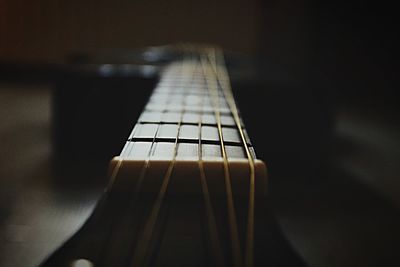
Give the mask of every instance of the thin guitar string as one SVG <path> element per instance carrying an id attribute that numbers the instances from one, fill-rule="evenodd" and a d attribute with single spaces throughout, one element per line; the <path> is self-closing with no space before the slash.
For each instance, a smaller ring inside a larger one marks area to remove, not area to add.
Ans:
<path id="1" fill-rule="evenodd" d="M 146 156 L 144 166 L 142 167 L 140 175 L 137 183 L 135 192 L 138 193 L 140 190 L 142 181 L 143 181 L 147 171 L 150 167 L 151 161 L 150 163 L 150 158 L 154 148 L 155 141 L 161 127 L 161 121 L 160 121 L 157 126 L 157 128 L 153 138 L 148 152 Z M 162 115 L 163 114 L 167 111 L 167 108 L 165 106 L 162 111 Z M 167 107 L 171 100 L 171 99 L 168 99 L 167 103 Z M 132 145 L 132 147 L 129 153 L 132 151 L 133 147 Z"/>
<path id="2" fill-rule="evenodd" d="M 117 158 L 117 162 L 113 169 L 108 183 L 104 190 L 104 193 L 108 193 L 111 189 L 114 183 L 118 173 L 123 164 L 123 159 L 125 155 L 124 155 L 125 153 L 128 158 L 132 151 L 134 146 L 133 142 L 129 142 L 127 148 L 122 150 L 120 157 Z M 160 124 L 158 124 L 158 126 L 156 130 L 155 135 L 152 141 L 152 143 L 147 156 L 149 156 L 151 152 L 154 143 L 159 129 L 160 128 Z M 135 124 L 135 125 L 131 133 L 131 136 L 135 136 L 134 135 L 138 130 L 138 124 Z M 136 193 L 138 190 L 138 183 L 136 186 Z M 142 174 L 139 176 L 141 178 Z M 129 152 L 126 151 L 129 149 Z M 140 187 L 140 183 L 139 182 L 139 187 Z M 146 168 L 142 168 L 142 170 L 144 169 Z M 141 179 L 139 178 L 139 180 L 140 181 Z"/>
<path id="3" fill-rule="evenodd" d="M 183 117 L 185 102 L 186 98 L 183 96 L 183 109 L 181 115 L 180 121 L 178 123 L 178 127 L 177 134 L 175 140 L 172 160 L 169 165 L 160 188 L 160 190 L 154 203 L 147 221 L 146 221 L 143 232 L 142 237 L 135 250 L 134 253 L 131 266 L 143 266 L 142 263 L 148 253 L 149 253 L 148 248 L 153 232 L 156 221 L 157 221 L 159 212 L 167 190 L 168 186 L 176 160 L 177 153 L 178 141 L 180 131 Z M 182 77 L 185 77 L 185 68 L 187 63 L 183 59 L 182 64 Z"/>
<path id="4" fill-rule="evenodd" d="M 151 161 L 150 163 L 150 158 L 154 148 L 155 141 L 161 127 L 161 123 L 158 123 L 157 128 L 151 142 L 151 144 L 146 156 L 144 164 L 141 169 L 141 170 L 138 181 L 135 187 L 135 192 L 136 194 L 140 191 L 141 185 L 143 181 L 147 171 L 150 167 Z M 129 152 L 128 153 L 129 156 L 133 149 L 133 141 L 132 143 L 131 141 L 132 145 Z M 167 110 L 165 106 L 163 110 L 162 109 L 162 114 L 164 114 Z M 133 136 L 136 131 L 136 125 L 132 134 Z M 167 104 L 171 102 L 171 99 L 167 100 Z"/>
<path id="5" fill-rule="evenodd" d="M 123 158 L 121 157 L 117 157 L 117 162 L 113 169 L 108 183 L 104 190 L 104 193 L 108 193 L 111 189 L 114 183 L 118 173 L 121 168 L 123 164 Z M 142 169 L 138 183 L 136 187 L 136 192 L 138 191 L 140 187 L 141 181 L 145 175 L 146 169 L 148 169 L 149 165 L 149 158 L 151 154 L 157 135 L 159 131 L 160 127 L 160 122 L 158 125 L 154 136 L 145 162 L 144 168 L 142 168 Z M 129 156 L 133 149 L 133 142 L 128 143 L 129 152 L 127 154 Z M 133 135 L 137 130 L 138 129 L 137 124 L 136 124 L 132 132 Z M 165 110 L 164 108 L 163 113 Z"/>
<path id="6" fill-rule="evenodd" d="M 135 195 L 137 195 L 139 192 L 141 188 L 141 185 L 151 164 L 150 158 L 152 154 L 154 151 L 154 145 L 158 134 L 161 127 L 161 120 L 160 123 L 158 123 L 156 131 L 152 140 L 151 146 L 150 147 L 147 153 L 144 164 L 141 169 L 141 170 L 138 181 L 136 185 L 135 191 Z M 168 99 L 167 104 L 164 108 L 163 107 L 162 114 L 164 114 L 167 110 L 166 106 L 167 107 L 170 102 L 171 104 L 171 99 Z"/>
<path id="7" fill-rule="evenodd" d="M 230 82 L 229 77 L 226 71 L 224 61 L 223 54 L 219 53 L 221 60 L 222 58 L 223 67 L 219 69 L 221 70 L 222 74 L 226 81 L 228 86 L 225 91 L 229 94 L 229 104 L 234 111 L 234 117 L 240 133 L 243 144 L 249 161 L 250 175 L 249 201 L 248 216 L 247 229 L 246 242 L 246 246 L 245 265 L 251 267 L 254 263 L 254 227 L 255 205 L 255 168 L 253 156 L 250 152 L 241 124 L 239 116 L 237 107 L 233 97 Z"/>
<path id="8" fill-rule="evenodd" d="M 233 112 L 234 119 L 238 129 L 243 145 L 245 149 L 249 164 L 250 176 L 249 201 L 246 240 L 245 265 L 251 267 L 254 263 L 254 220 L 255 212 L 254 208 L 255 202 L 255 171 L 254 160 L 252 155 L 249 150 L 245 136 L 242 128 L 238 110 L 233 96 L 229 77 L 225 68 L 225 64 L 222 52 L 218 50 L 218 56 L 221 62 L 221 65 L 217 65 L 217 60 L 216 51 L 214 50 L 212 54 L 216 73 L 217 77 L 222 77 L 222 82 L 220 81 L 221 87 L 230 107 Z"/>
<path id="9" fill-rule="evenodd" d="M 199 131 L 198 136 L 199 141 L 198 146 L 199 168 L 201 185 L 203 194 L 203 198 L 207 216 L 207 221 L 209 229 L 210 238 L 212 246 L 213 255 L 216 262 L 216 266 L 225 266 L 224 261 L 217 227 L 213 209 L 211 201 L 206 177 L 204 168 L 204 164 L 202 156 L 202 136 L 201 132 L 202 126 L 202 120 L 204 105 L 204 101 L 207 95 L 203 92 L 200 105 L 202 108 L 199 114 L 199 118 L 198 127 Z M 203 75 L 202 79 L 205 80 L 206 78 L 206 74 L 203 69 L 202 73 Z M 204 63 L 200 62 L 200 58 L 198 63 Z"/>
<path id="10" fill-rule="evenodd" d="M 198 128 L 199 126 L 199 165 L 201 181 L 202 188 L 206 209 L 211 238 L 213 245 L 214 256 L 218 262 L 217 266 L 224 266 L 222 253 L 218 236 L 218 234 L 214 214 L 210 199 L 208 188 L 205 175 L 203 161 L 201 155 L 202 155 L 201 148 L 201 123 L 202 109 L 199 115 L 199 123 Z M 193 73 L 195 71 L 198 63 L 196 62 Z M 195 48 L 189 46 L 189 50 L 191 51 Z M 204 101 L 204 95 L 201 100 Z"/>
<path id="11" fill-rule="evenodd" d="M 216 76 L 212 81 L 210 78 L 211 76 L 215 76 L 211 71 L 209 74 L 211 66 L 207 63 L 208 59 L 207 55 L 202 55 L 202 61 L 206 63 L 202 66 L 208 66 L 204 68 L 208 73 L 206 79 L 208 85 L 208 89 L 211 95 L 213 95 L 213 103 L 215 115 L 217 122 L 218 132 L 221 145 L 221 149 L 223 160 L 224 177 L 227 197 L 228 215 L 230 233 L 232 250 L 232 258 L 234 267 L 242 266 L 242 258 L 238 234 L 237 224 L 232 191 L 231 179 L 229 170 L 229 166 L 226 153 L 223 136 L 221 124 L 220 110 L 219 103 L 219 94 L 218 89 L 216 85 Z M 206 52 L 208 53 L 208 48 Z"/>
<path id="12" fill-rule="evenodd" d="M 150 159 L 152 153 L 154 148 L 155 141 L 161 127 L 161 121 L 160 121 L 157 126 L 157 128 L 147 155 L 145 161 L 144 165 L 141 170 L 141 171 L 136 188 L 135 193 L 137 193 L 140 191 L 141 185 L 145 177 L 147 171 L 150 167 L 151 164 Z M 162 115 L 163 114 L 167 111 L 167 108 L 166 108 L 171 101 L 171 99 L 170 98 L 167 102 L 167 104 L 162 111 Z"/>
<path id="13" fill-rule="evenodd" d="M 118 163 L 120 163 L 118 170 L 114 175 L 113 173 L 114 179 L 113 178 L 114 182 L 118 174 L 119 169 L 122 168 L 123 162 L 124 161 L 120 158 L 130 154 L 132 150 L 133 146 L 132 142 L 130 142 L 128 141 L 127 145 L 123 149 L 118 159 Z M 104 248 L 107 252 L 109 251 L 113 251 L 112 248 L 110 250 L 109 245 L 114 243 L 111 241 L 114 237 L 113 232 L 112 230 L 111 233 L 109 235 L 107 240 L 108 240 L 105 245 Z M 108 262 L 110 261 L 109 256 L 108 252 L 105 256 L 104 254 L 101 261 L 104 263 L 104 262 Z M 136 124 L 133 129 L 131 135 L 133 135 L 138 131 L 138 127 L 137 124 Z M 112 225 L 113 229 L 114 228 L 116 223 L 114 221 Z M 109 186 L 111 187 L 114 185 L 113 184 Z M 130 150 L 129 151 L 129 152 L 126 151 Z"/>

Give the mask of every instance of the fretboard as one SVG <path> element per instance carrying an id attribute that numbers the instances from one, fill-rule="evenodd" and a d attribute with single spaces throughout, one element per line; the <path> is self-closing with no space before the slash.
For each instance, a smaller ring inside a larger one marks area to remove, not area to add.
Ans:
<path id="1" fill-rule="evenodd" d="M 247 159 L 246 147 L 250 153 L 251 158 L 255 158 L 255 154 L 241 118 L 236 122 L 235 117 L 235 111 L 239 117 L 235 102 L 229 102 L 232 93 L 224 65 L 220 63 L 212 65 L 209 59 L 191 55 L 180 61 L 176 61 L 165 67 L 160 79 L 144 110 L 130 135 L 120 156 L 129 159 L 171 159 L 175 156 L 177 160 L 195 160 L 201 158 L 205 160 L 223 158 L 222 145 L 225 150 L 227 159 Z"/>

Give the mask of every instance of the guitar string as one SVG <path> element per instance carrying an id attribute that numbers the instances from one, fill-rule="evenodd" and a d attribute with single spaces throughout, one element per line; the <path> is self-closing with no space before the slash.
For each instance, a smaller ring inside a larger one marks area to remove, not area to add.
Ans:
<path id="1" fill-rule="evenodd" d="M 220 247 L 220 243 L 218 238 L 218 234 L 213 211 L 209 195 L 208 188 L 205 175 L 203 162 L 201 156 L 202 155 L 201 148 L 201 122 L 202 110 L 199 115 L 200 116 L 199 125 L 198 124 L 199 130 L 199 166 L 201 178 L 201 182 L 202 188 L 206 209 L 208 219 L 208 223 L 210 228 L 210 233 L 213 245 L 214 256 L 218 262 L 218 266 L 223 266 L 223 260 L 222 253 Z M 193 47 L 189 47 L 189 50 L 193 50 Z M 193 68 L 196 70 L 196 67 Z M 204 96 L 202 99 L 203 100 Z"/>
<path id="2" fill-rule="evenodd" d="M 145 224 L 142 236 L 136 247 L 132 260 L 131 266 L 143 266 L 142 263 L 149 252 L 148 245 L 149 247 L 150 240 L 153 234 L 155 224 L 158 218 L 159 212 L 164 199 L 176 160 L 178 143 L 179 135 L 181 128 L 186 98 L 184 96 L 182 103 L 183 108 L 180 120 L 178 124 L 177 134 L 175 140 L 173 152 L 173 157 L 170 163 L 166 172 L 158 194 L 154 204 L 153 205 L 149 216 Z M 187 64 L 183 59 L 182 64 L 182 77 L 185 77 L 185 71 L 187 67 Z"/>
<path id="3" fill-rule="evenodd" d="M 136 183 L 135 193 L 136 197 L 139 193 L 141 188 L 141 184 L 142 184 L 147 172 L 150 168 L 151 162 L 150 158 L 153 152 L 156 139 L 161 127 L 161 119 L 160 119 L 149 149 L 146 156 L 144 164 L 141 169 L 141 170 L 137 184 Z M 168 99 L 168 100 L 161 113 L 164 114 L 166 113 L 168 109 L 167 108 L 169 103 L 171 103 L 171 99 Z"/>
<path id="4" fill-rule="evenodd" d="M 210 95 L 213 95 L 212 101 L 213 103 L 215 116 L 216 118 L 221 148 L 221 151 L 223 159 L 223 163 L 224 177 L 227 197 L 228 217 L 230 233 L 231 240 L 232 254 L 233 265 L 237 267 L 242 265 L 242 258 L 238 234 L 237 224 L 232 191 L 231 179 L 229 170 L 229 166 L 226 153 L 223 136 L 221 124 L 220 110 L 219 103 L 219 94 L 218 89 L 216 83 L 216 76 L 212 81 L 211 77 L 215 75 L 210 71 L 211 66 L 210 63 L 207 63 L 208 57 L 202 55 L 203 67 L 207 73 L 206 77 L 207 85 Z M 209 52 L 207 48 L 207 55 Z"/>
<path id="5" fill-rule="evenodd" d="M 214 50 L 212 54 L 214 63 L 216 67 L 215 70 L 218 77 L 222 77 L 222 82 L 220 79 L 220 85 L 225 96 L 227 100 L 231 110 L 241 138 L 246 154 L 249 163 L 250 177 L 249 200 L 247 225 L 246 242 L 245 261 L 245 265 L 251 267 L 254 263 L 254 236 L 255 196 L 255 170 L 254 159 L 247 144 L 247 143 L 242 126 L 237 106 L 233 96 L 229 77 L 225 68 L 225 61 L 222 52 L 218 50 L 218 56 L 221 63 L 217 69 L 217 60 L 216 51 Z"/>
<path id="6" fill-rule="evenodd" d="M 117 164 L 112 173 L 111 180 L 110 184 L 112 185 L 119 170 L 122 165 L 122 161 L 118 160 Z M 223 141 L 222 136 L 222 132 L 220 122 L 219 113 L 219 109 L 218 107 L 218 111 L 216 114 L 217 119 L 219 122 L 219 133 L 222 143 Z M 172 167 L 169 168 L 166 177 L 169 177 L 166 179 L 168 182 L 170 174 L 172 173 L 173 165 L 171 164 Z M 224 146 L 222 146 L 222 154 L 224 155 L 225 161 L 224 165 L 227 165 L 226 158 L 226 154 Z M 175 143 L 174 154 L 174 161 L 176 156 L 177 141 L 177 139 Z M 251 158 L 246 142 L 244 140 L 244 143 L 246 147 L 248 157 Z M 155 139 L 155 138 L 154 137 L 149 153 L 150 155 Z M 235 119 L 236 123 L 238 122 L 237 109 L 235 113 L 236 114 Z M 178 130 L 178 134 L 179 136 L 180 124 L 182 123 L 179 123 Z M 159 124 L 155 135 L 156 137 L 159 128 Z M 242 139 L 244 138 L 243 133 L 242 131 L 241 133 Z M 146 170 L 148 166 L 146 163 L 146 167 L 142 170 Z M 110 185 L 106 187 L 108 188 L 112 187 Z M 206 78 L 207 83 L 209 79 Z M 229 102 L 230 106 L 232 106 Z M 143 174 L 144 176 L 144 172 L 142 172 Z M 131 149 L 129 150 L 132 150 L 132 146 Z M 218 91 L 217 94 L 219 94 Z M 227 169 L 226 166 L 225 169 Z"/>
<path id="7" fill-rule="evenodd" d="M 136 187 L 135 194 L 139 193 L 141 186 L 142 183 L 146 175 L 147 170 L 150 168 L 151 163 L 150 159 L 152 151 L 153 153 L 154 146 L 156 139 L 161 127 L 161 119 L 160 117 L 160 122 L 158 123 L 156 131 L 153 138 L 148 152 L 145 160 L 144 165 L 141 170 L 138 181 Z M 171 101 L 171 99 L 168 99 L 167 104 L 164 108 L 163 107 L 162 114 L 164 114 L 167 110 L 167 108 L 166 108 Z"/>
<path id="8" fill-rule="evenodd" d="M 118 173 L 121 168 L 123 164 L 123 157 L 125 153 L 128 157 L 130 155 L 132 151 L 134 146 L 133 142 L 129 142 L 126 149 L 127 150 L 123 149 L 121 153 L 121 156 L 117 158 L 117 162 L 111 173 L 110 179 L 107 185 L 104 190 L 104 194 L 110 191 L 114 183 Z M 159 129 L 160 128 L 160 124 L 159 124 L 156 130 L 155 135 L 152 141 L 152 142 L 148 155 L 149 156 L 154 143 Z M 135 125 L 132 131 L 131 136 L 134 136 L 135 134 L 138 130 L 138 124 L 135 124 Z M 136 193 L 138 190 L 138 183 L 136 186 Z M 129 152 L 125 152 L 128 150 L 129 148 Z M 142 174 L 139 176 L 142 177 Z M 141 180 L 139 177 L 139 181 Z"/>
<path id="9" fill-rule="evenodd" d="M 133 206 L 135 208 L 137 208 L 138 196 L 143 181 L 145 177 L 147 171 L 150 167 L 150 158 L 158 133 L 160 129 L 161 121 L 157 126 L 154 136 L 152 139 L 150 147 L 145 158 L 145 160 L 140 172 L 138 180 L 135 185 L 134 192 L 134 197 L 135 195 Z M 113 176 L 113 181 L 117 178 L 118 172 L 122 167 L 124 160 L 126 160 L 125 156 L 129 157 L 132 151 L 134 146 L 133 142 L 129 142 L 126 149 L 121 152 L 121 157 L 118 158 L 117 167 L 113 171 L 112 178 Z M 136 124 L 132 131 L 131 136 L 134 136 L 137 131 L 138 133 L 139 124 Z M 164 108 L 161 113 L 165 113 L 168 109 Z M 171 99 L 168 99 L 167 104 L 171 102 Z M 107 188 L 112 188 L 113 183 L 112 184 Z"/>
<path id="10" fill-rule="evenodd" d="M 147 171 L 150 167 L 151 161 L 150 162 L 151 153 L 153 152 L 155 141 L 161 127 L 161 118 L 158 124 L 156 131 L 152 140 L 151 145 L 147 154 L 146 157 L 144 165 L 141 170 L 141 171 L 136 188 L 135 193 L 138 193 L 140 190 L 142 181 L 143 181 Z M 170 100 L 169 98 L 166 104 L 168 104 L 163 108 L 162 113 L 163 115 L 167 110 L 167 108 L 171 102 L 171 98 Z M 132 149 L 132 147 L 130 151 L 131 153 Z"/>
<path id="11" fill-rule="evenodd" d="M 204 105 L 204 99 L 209 95 L 203 92 L 200 105 L 202 108 L 199 114 L 198 129 L 199 129 L 198 136 L 199 141 L 198 144 L 199 169 L 200 173 L 200 179 L 202 190 L 204 203 L 206 211 L 207 220 L 212 248 L 214 258 L 216 262 L 216 266 L 225 266 L 224 261 L 217 227 L 213 209 L 210 197 L 206 176 L 204 168 L 204 164 L 202 156 L 202 136 L 201 132 L 202 126 L 202 120 Z M 202 79 L 205 80 L 206 78 L 206 74 L 203 69 L 203 75 Z M 199 61 L 200 64 L 200 58 Z"/>

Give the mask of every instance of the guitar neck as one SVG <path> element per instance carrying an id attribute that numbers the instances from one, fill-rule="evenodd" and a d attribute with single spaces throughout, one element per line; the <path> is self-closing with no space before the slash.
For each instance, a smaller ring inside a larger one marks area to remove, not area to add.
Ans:
<path id="1" fill-rule="evenodd" d="M 221 267 L 225 262 L 233 266 L 253 266 L 255 202 L 256 197 L 264 195 L 266 186 L 266 173 L 264 163 L 257 159 L 236 105 L 223 59 L 223 55 L 215 49 L 206 49 L 185 54 L 180 60 L 172 63 L 165 68 L 160 80 L 119 156 L 111 162 L 112 175 L 107 190 L 127 187 L 133 180 L 137 191 L 144 195 L 155 197 L 150 213 L 144 224 L 143 233 L 139 239 L 132 258 L 132 266 L 141 266 L 148 263 L 154 254 L 155 248 L 151 246 L 156 226 L 165 199 L 184 196 L 188 199 L 204 199 L 212 262 Z M 226 201 L 228 236 L 221 235 L 218 231 L 217 221 L 210 195 L 222 202 Z M 171 253 L 177 253 L 166 248 L 185 236 L 175 232 L 169 238 L 165 249 L 160 249 L 156 257 L 175 266 L 179 261 L 171 260 Z M 197 249 L 195 243 L 186 240 L 187 247 L 195 258 L 207 252 Z M 187 209 L 181 220 L 187 222 L 180 226 L 185 227 L 186 223 L 197 224 L 196 220 Z M 237 219 L 235 203 L 238 199 L 242 203 L 247 203 L 247 208 L 241 208 L 241 220 Z M 117 187 L 113 185 L 116 180 L 120 183 Z M 199 235 L 192 240 L 202 239 Z M 239 223 L 243 228 L 239 230 Z M 171 228 L 176 229 L 178 224 Z"/>
<path id="2" fill-rule="evenodd" d="M 110 162 L 110 179 L 102 199 L 88 222 L 80 233 L 57 254 L 47 262 L 48 266 L 63 266 L 67 262 L 79 262 L 79 257 L 88 260 L 96 266 L 238 266 L 253 266 L 253 262 L 263 267 L 264 258 L 262 253 L 254 253 L 254 246 L 265 238 L 265 232 L 260 231 L 255 236 L 255 222 L 258 217 L 264 218 L 263 212 L 255 212 L 255 201 L 264 197 L 266 186 L 266 169 L 263 162 L 257 159 L 234 99 L 222 54 L 216 49 L 186 50 L 181 57 L 165 67 L 160 80 L 120 154 Z M 96 244 L 91 240 L 99 240 Z"/>

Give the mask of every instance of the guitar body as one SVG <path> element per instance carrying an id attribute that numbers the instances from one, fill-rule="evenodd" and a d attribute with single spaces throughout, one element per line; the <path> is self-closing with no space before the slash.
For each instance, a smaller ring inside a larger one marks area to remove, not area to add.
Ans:
<path id="1" fill-rule="evenodd" d="M 104 201 L 99 201 L 98 206 L 93 214 L 81 229 L 69 240 L 51 255 L 41 266 L 71 266 L 76 259 L 87 259 L 96 264 L 93 266 L 107 266 L 105 262 L 101 262 L 103 255 L 116 254 L 133 251 L 133 243 L 138 230 L 135 224 L 137 218 L 127 211 L 131 206 L 126 203 L 122 196 L 117 196 L 106 206 Z M 179 233 L 176 237 L 181 243 L 171 247 L 175 251 L 162 259 L 162 266 L 215 266 L 208 252 L 202 255 L 198 254 L 205 251 L 203 245 L 196 242 L 198 235 L 207 235 L 205 230 L 197 230 L 189 236 L 185 234 L 194 227 L 198 227 L 200 222 L 204 224 L 204 214 L 197 212 L 192 217 L 194 208 L 198 209 L 203 205 L 200 200 L 195 201 L 176 197 L 169 200 L 167 210 L 174 209 L 174 214 L 187 215 L 183 218 L 176 217 L 178 224 L 168 226 L 175 226 L 175 229 L 169 229 L 170 233 Z M 306 265 L 287 240 L 281 230 L 268 203 L 268 197 L 262 201 L 257 199 L 259 213 L 256 220 L 257 234 L 255 238 L 255 266 L 269 266 L 284 267 L 288 266 L 301 267 Z M 111 238 L 112 232 L 116 239 L 119 235 L 119 243 L 103 247 Z M 115 266 L 129 266 L 127 257 Z M 163 213 L 160 227 L 165 227 L 167 217 Z M 110 218 L 117 218 L 119 224 L 117 229 Z M 149 266 L 157 266 L 161 262 L 152 262 Z M 115 208 L 115 204 L 126 209 Z M 220 210 L 224 210 L 224 206 L 220 206 Z M 188 243 L 191 245 L 181 248 Z M 169 223 L 174 224 L 172 219 Z"/>
<path id="2" fill-rule="evenodd" d="M 257 158 L 232 94 L 229 77 L 225 69 L 223 54 L 216 48 L 203 48 L 185 47 L 179 50 L 178 56 L 165 66 L 144 110 L 126 142 L 119 156 L 113 158 L 109 167 L 109 182 L 93 213 L 81 229 L 45 261 L 41 266 L 304 266 L 303 262 L 291 248 L 278 227 L 268 204 L 266 166 Z"/>

